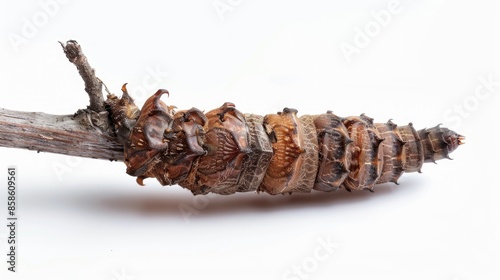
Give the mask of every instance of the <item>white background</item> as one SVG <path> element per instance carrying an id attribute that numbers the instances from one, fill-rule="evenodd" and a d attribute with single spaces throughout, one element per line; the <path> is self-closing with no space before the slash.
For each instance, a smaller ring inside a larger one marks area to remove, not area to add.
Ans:
<path id="1" fill-rule="evenodd" d="M 167 88 L 172 95 L 162 100 L 183 109 L 194 107 L 207 110 L 220 106 L 224 101 L 233 101 L 242 112 L 267 114 L 289 107 L 299 109 L 299 114 L 322 113 L 329 109 L 342 116 L 365 113 L 381 123 L 391 118 L 402 125 L 412 121 L 418 129 L 441 123 L 467 136 L 467 144 L 451 155 L 456 160 L 424 165 L 423 174 L 404 174 L 398 186 L 391 184 L 377 186 L 375 193 L 319 193 L 285 196 L 249 193 L 226 196 L 211 195 L 196 197 L 178 186 L 164 187 L 152 179 L 146 180 L 147 187 L 138 187 L 122 163 L 76 158 L 0 147 L 0 182 L 5 182 L 7 166 L 17 165 L 19 178 L 18 274 L 6 272 L 7 228 L 0 225 L 1 279 L 206 279 L 437 279 L 441 280 L 500 279 L 500 190 L 498 180 L 498 125 L 494 111 L 499 105 L 500 6 L 494 1 L 385 1 L 247 1 L 233 0 L 177 1 L 105 2 L 40 0 L 36 1 L 0 1 L 0 108 L 68 115 L 89 104 L 82 81 L 73 65 L 67 61 L 57 41 L 78 40 L 99 76 L 115 94 L 126 81 L 139 105 L 158 88 Z M 6 224 L 6 182 L 0 193 L 1 224 Z M 494 81 L 488 90 L 482 80 Z M 327 250 L 321 246 L 325 241 L 333 245 Z M 386 19 L 381 23 L 376 21 L 377 16 Z"/>

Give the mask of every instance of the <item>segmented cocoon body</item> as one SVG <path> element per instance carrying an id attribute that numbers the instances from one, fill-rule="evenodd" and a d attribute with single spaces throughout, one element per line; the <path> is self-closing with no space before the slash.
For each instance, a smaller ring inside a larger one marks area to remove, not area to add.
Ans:
<path id="1" fill-rule="evenodd" d="M 329 192 L 344 188 L 349 191 L 356 190 L 372 190 L 377 183 L 396 182 L 403 173 L 420 171 L 423 164 L 445 158 L 461 144 L 464 137 L 448 129 L 437 126 L 429 129 L 415 130 L 412 124 L 398 126 L 390 121 L 386 123 L 374 123 L 372 119 L 364 115 L 342 118 L 330 112 L 323 114 L 297 116 L 297 110 L 286 108 L 281 112 L 264 116 L 240 113 L 232 103 L 225 103 L 220 107 L 205 113 L 195 108 L 177 111 L 159 99 L 167 90 L 159 90 L 147 100 L 141 110 L 133 103 L 124 86 L 122 99 L 110 94 L 107 100 L 118 138 L 125 147 L 124 156 L 128 174 L 137 177 L 137 182 L 142 185 L 145 178 L 155 178 L 163 185 L 177 184 L 188 189 L 194 194 L 214 193 L 227 195 L 237 192 L 257 191 L 272 194 L 319 191 Z"/>

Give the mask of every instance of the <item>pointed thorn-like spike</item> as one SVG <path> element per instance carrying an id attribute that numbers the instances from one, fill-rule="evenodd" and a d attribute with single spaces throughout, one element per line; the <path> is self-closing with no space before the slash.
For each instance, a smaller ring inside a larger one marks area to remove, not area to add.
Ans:
<path id="1" fill-rule="evenodd" d="M 128 99 L 133 101 L 132 97 L 129 94 L 126 86 L 127 86 L 128 83 L 124 83 L 122 86 L 121 91 L 122 89 L 122 99 Z"/>
<path id="2" fill-rule="evenodd" d="M 156 93 L 154 95 L 158 97 L 159 97 L 164 94 L 168 94 L 167 95 L 169 98 L 169 94 L 168 90 L 164 89 L 158 89 Z"/>
<path id="3" fill-rule="evenodd" d="M 127 88 L 126 87 L 128 83 L 124 83 L 121 88 L 121 89 L 124 94 L 127 93 Z"/>
<path id="4" fill-rule="evenodd" d="M 138 176 L 140 177 L 137 177 L 136 182 L 141 186 L 145 186 L 145 183 L 144 185 L 143 180 L 147 177 L 142 176 Z"/>

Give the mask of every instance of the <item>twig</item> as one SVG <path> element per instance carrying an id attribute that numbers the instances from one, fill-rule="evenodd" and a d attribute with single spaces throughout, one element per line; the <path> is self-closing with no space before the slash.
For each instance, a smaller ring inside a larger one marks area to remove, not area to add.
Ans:
<path id="1" fill-rule="evenodd" d="M 0 108 L 0 146 L 5 147 L 35 150 L 39 152 L 48 152 L 83 157 L 123 161 L 123 147 L 117 140 L 116 134 L 113 129 L 112 121 L 106 108 L 102 92 L 102 81 L 95 76 L 95 71 L 90 65 L 79 44 L 73 40 L 69 40 L 66 44 L 60 43 L 69 61 L 76 66 L 85 84 L 85 91 L 89 94 L 90 104 L 87 109 L 80 109 L 75 114 L 58 116 L 42 113 L 14 111 Z"/>
<path id="2" fill-rule="evenodd" d="M 74 40 L 69 40 L 66 44 L 60 43 L 66 55 L 70 62 L 74 64 L 77 68 L 81 77 L 84 81 L 85 85 L 85 90 L 88 94 L 90 99 L 89 109 L 99 113 L 105 110 L 104 105 L 104 101 L 102 91 L 102 81 L 95 76 L 95 71 L 90 65 L 79 44 Z"/>
<path id="3" fill-rule="evenodd" d="M 97 129 L 88 127 L 88 120 L 84 119 L 89 116 L 80 112 L 74 115 L 63 115 L 61 116 L 42 113 L 14 111 L 0 108 L 0 146 L 25 149 L 83 157 L 102 159 L 123 161 L 123 146 L 118 143 L 115 136 Z"/>

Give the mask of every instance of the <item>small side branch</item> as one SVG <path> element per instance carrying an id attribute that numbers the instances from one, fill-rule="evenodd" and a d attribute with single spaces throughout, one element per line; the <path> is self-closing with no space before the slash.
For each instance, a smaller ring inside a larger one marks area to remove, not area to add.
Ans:
<path id="1" fill-rule="evenodd" d="M 102 90 L 102 82 L 97 78 L 95 74 L 95 70 L 90 66 L 86 57 L 83 53 L 80 45 L 74 40 L 69 40 L 66 44 L 60 43 L 66 55 L 70 62 L 74 64 L 77 68 L 81 77 L 84 81 L 85 85 L 85 90 L 88 94 L 90 99 L 90 104 L 88 108 L 98 113 L 105 110 L 104 106 L 104 102 Z"/>

